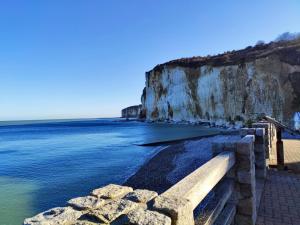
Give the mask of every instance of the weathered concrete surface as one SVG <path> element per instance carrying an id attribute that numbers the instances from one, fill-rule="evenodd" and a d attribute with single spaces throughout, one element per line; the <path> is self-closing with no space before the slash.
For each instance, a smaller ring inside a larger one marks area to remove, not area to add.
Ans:
<path id="1" fill-rule="evenodd" d="M 212 200 L 208 202 L 208 203 L 201 213 L 195 218 L 195 224 L 198 225 L 208 225 L 215 224 L 215 222 L 219 217 L 219 216 L 223 210 L 225 205 L 227 204 L 231 197 L 233 192 L 234 192 L 234 183 L 233 179 L 226 179 L 220 183 L 221 184 L 217 186 L 214 191 L 215 193 Z"/>
<path id="2" fill-rule="evenodd" d="M 227 204 L 222 212 L 218 218 L 215 222 L 214 225 L 232 225 L 234 221 L 234 219 L 236 212 L 236 208 L 234 204 Z"/>
<path id="3" fill-rule="evenodd" d="M 273 117 L 289 126 L 295 112 L 300 112 L 300 40 L 282 43 L 273 43 L 231 52 L 211 57 L 196 57 L 176 60 L 159 65 L 152 70 L 146 73 L 146 86 L 142 94 L 143 113 L 148 120 L 155 121 L 163 120 L 180 121 L 186 121 L 195 122 L 201 120 L 206 120 L 213 121 L 219 124 L 232 124 L 249 123 L 256 120 L 259 114 L 264 113 Z"/>
<path id="4" fill-rule="evenodd" d="M 226 153 L 221 153 L 206 163 L 189 175 L 173 186 L 162 194 L 165 196 L 179 196 L 190 201 L 192 205 L 193 209 L 198 205 L 213 188 L 224 176 L 228 171 L 235 163 L 235 157 L 234 153 L 228 152 L 224 152 Z"/>

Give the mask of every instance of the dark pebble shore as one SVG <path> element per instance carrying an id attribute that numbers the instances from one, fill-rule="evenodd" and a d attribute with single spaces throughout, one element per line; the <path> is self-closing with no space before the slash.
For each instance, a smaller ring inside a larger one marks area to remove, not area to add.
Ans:
<path id="1" fill-rule="evenodd" d="M 167 180 L 167 175 L 177 166 L 173 164 L 173 160 L 178 154 L 182 154 L 185 150 L 183 143 L 179 143 L 168 146 L 157 154 L 146 163 L 132 176 L 127 180 L 124 184 L 132 187 L 136 189 L 146 189 L 153 190 L 159 193 L 159 194 L 170 188 L 173 184 Z"/>
<path id="2" fill-rule="evenodd" d="M 174 163 L 174 160 L 184 154 L 187 150 L 184 144 L 190 141 L 196 141 L 194 140 L 183 141 L 179 143 L 170 144 L 165 148 L 158 153 L 141 167 L 136 173 L 127 180 L 124 184 L 132 187 L 135 189 L 147 189 L 155 191 L 161 194 L 183 178 L 188 175 L 196 169 L 200 167 L 204 162 L 196 158 L 191 160 L 186 161 L 185 167 L 180 169 L 180 175 L 176 177 L 176 179 L 171 181 L 167 179 L 168 175 L 176 169 L 176 163 Z M 195 210 L 194 212 L 195 220 L 195 225 L 200 225 L 205 224 L 206 220 L 217 204 L 219 199 L 222 192 L 222 188 L 218 186 L 212 190 Z M 224 132 L 220 135 L 228 137 L 236 135 L 238 133 L 235 131 L 233 132 Z M 205 138 L 209 138 L 206 140 L 201 140 L 204 142 L 211 142 L 214 137 L 199 137 L 198 140 Z"/>

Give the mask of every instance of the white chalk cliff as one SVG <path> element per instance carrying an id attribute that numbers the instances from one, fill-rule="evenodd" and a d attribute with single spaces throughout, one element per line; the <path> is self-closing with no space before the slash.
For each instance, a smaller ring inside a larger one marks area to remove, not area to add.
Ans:
<path id="1" fill-rule="evenodd" d="M 209 57 L 201 57 L 185 58 L 171 61 L 157 66 L 152 70 L 146 73 L 146 85 L 143 92 L 142 99 L 142 108 L 141 115 L 150 121 L 165 121 L 167 120 L 177 122 L 185 121 L 189 122 L 212 121 L 220 124 L 229 123 L 246 123 L 247 121 L 254 120 L 262 113 L 269 115 L 287 124 L 291 121 L 295 113 L 300 111 L 300 39 L 287 42 L 272 42 L 268 44 L 262 44 L 237 51 L 229 52 L 215 56 Z"/>

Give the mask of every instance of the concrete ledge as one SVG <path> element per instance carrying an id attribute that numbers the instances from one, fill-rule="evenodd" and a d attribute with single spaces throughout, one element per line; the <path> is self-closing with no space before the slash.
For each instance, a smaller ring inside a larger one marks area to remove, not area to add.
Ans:
<path id="1" fill-rule="evenodd" d="M 223 152 L 206 163 L 189 175 L 173 186 L 161 195 L 168 196 L 179 196 L 190 201 L 194 210 L 197 206 L 213 188 L 225 175 L 233 166 L 235 163 L 235 154 L 232 152 Z"/>

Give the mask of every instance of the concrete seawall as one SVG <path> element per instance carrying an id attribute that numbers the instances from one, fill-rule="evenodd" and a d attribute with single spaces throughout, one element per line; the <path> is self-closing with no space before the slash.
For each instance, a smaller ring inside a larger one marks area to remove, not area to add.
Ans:
<path id="1" fill-rule="evenodd" d="M 223 139 L 213 143 L 211 151 L 214 157 L 159 195 L 155 191 L 144 189 L 134 189 L 128 186 L 123 186 L 111 184 L 92 191 L 88 196 L 75 198 L 68 201 L 67 206 L 55 208 L 39 214 L 24 221 L 25 225 L 50 224 L 80 225 L 105 224 L 123 224 L 140 225 L 153 224 L 158 225 L 162 224 L 167 225 L 220 224 L 230 224 L 233 222 L 240 225 L 255 224 L 259 202 L 262 191 L 267 168 L 266 159 L 267 153 L 271 146 L 271 129 L 269 124 L 265 123 L 258 123 L 252 129 L 245 128 L 240 131 L 240 138 L 230 140 Z M 193 213 L 195 209 L 202 201 L 215 187 L 222 187 L 223 193 L 218 200 L 218 204 L 206 216 L 206 221 L 200 223 Z"/>

